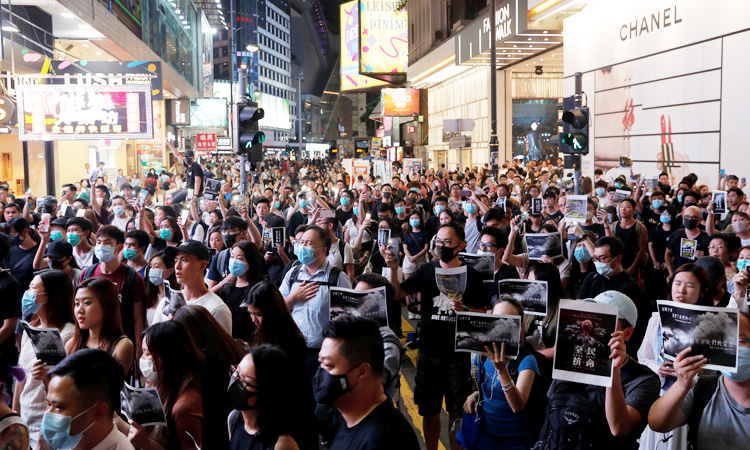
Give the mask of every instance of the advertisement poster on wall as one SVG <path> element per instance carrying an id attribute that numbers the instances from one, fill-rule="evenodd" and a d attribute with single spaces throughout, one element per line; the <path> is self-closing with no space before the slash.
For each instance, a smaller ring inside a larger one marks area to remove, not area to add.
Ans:
<path id="1" fill-rule="evenodd" d="M 385 85 L 388 84 L 386 82 L 362 75 L 359 72 L 359 2 L 356 0 L 341 5 L 340 10 L 341 32 L 341 91 L 347 91 L 367 89 Z"/>
<path id="2" fill-rule="evenodd" d="M 387 76 L 406 73 L 408 62 L 408 18 L 405 3 L 398 0 L 359 0 L 359 23 L 360 33 L 359 40 L 360 56 L 359 60 L 360 66 L 359 70 L 360 74 Z"/>
<path id="3" fill-rule="evenodd" d="M 550 137 L 558 132 L 556 123 L 558 119 L 557 108 L 558 99 L 514 99 L 512 106 L 513 157 L 523 156 L 523 162 L 545 160 L 549 158 L 554 158 L 556 163 L 557 149 L 550 144 Z"/>
<path id="4" fill-rule="evenodd" d="M 412 116 L 420 112 L 419 105 L 419 90 L 415 89 L 382 89 L 382 94 L 381 98 L 383 111 L 383 115 L 388 116 Z"/>

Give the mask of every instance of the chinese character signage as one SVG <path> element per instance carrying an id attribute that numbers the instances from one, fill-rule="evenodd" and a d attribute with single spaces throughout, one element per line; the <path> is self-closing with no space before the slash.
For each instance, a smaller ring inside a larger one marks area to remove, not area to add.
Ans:
<path id="1" fill-rule="evenodd" d="M 411 116 L 419 113 L 419 90 L 413 89 L 382 89 L 382 99 L 383 115 L 388 116 Z"/>
<path id="2" fill-rule="evenodd" d="M 133 139 L 153 139 L 153 133 L 151 85 L 94 86 L 63 85 L 23 85 L 18 87 L 18 116 L 24 118 L 23 123 L 19 125 L 19 140 L 24 141 L 53 140 L 85 140 L 108 139 L 116 140 Z"/>
<path id="3" fill-rule="evenodd" d="M 360 58 L 360 74 L 394 75 L 406 73 L 408 62 L 407 52 L 408 48 L 408 24 L 406 8 L 398 9 L 403 2 L 396 0 L 359 0 Z"/>
<path id="4" fill-rule="evenodd" d="M 340 6 L 341 33 L 341 91 L 360 90 L 385 85 L 388 83 L 359 74 L 359 5 L 358 1 L 351 1 Z"/>
<path id="5" fill-rule="evenodd" d="M 217 142 L 215 133 L 197 133 L 196 151 L 212 152 L 217 150 Z"/>

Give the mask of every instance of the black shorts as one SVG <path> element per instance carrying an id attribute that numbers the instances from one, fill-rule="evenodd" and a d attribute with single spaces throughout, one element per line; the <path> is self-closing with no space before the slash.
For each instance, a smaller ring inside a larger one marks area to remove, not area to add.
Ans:
<path id="1" fill-rule="evenodd" d="M 432 416 L 440 413 L 444 396 L 448 415 L 461 417 L 464 404 L 467 398 L 472 392 L 470 361 L 470 355 L 466 353 L 451 353 L 446 356 L 439 356 L 427 355 L 420 351 L 417 357 L 417 367 L 415 381 L 414 398 L 421 416 Z"/>

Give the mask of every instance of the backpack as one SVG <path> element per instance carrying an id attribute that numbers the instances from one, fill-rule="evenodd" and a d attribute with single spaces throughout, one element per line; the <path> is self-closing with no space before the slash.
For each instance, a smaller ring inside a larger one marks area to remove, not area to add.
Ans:
<path id="1" fill-rule="evenodd" d="M 217 272 L 218 270 L 223 279 L 223 275 L 220 272 L 227 262 L 228 257 L 230 252 L 230 249 L 225 249 L 217 254 L 216 257 L 217 259 L 216 264 Z"/>
<path id="2" fill-rule="evenodd" d="M 316 283 L 320 286 L 337 287 L 338 283 L 339 275 L 343 272 L 335 266 L 331 266 L 326 282 L 317 281 Z M 299 282 L 298 276 L 304 264 L 296 264 L 291 270 L 291 272 L 287 282 L 289 287 L 290 291 L 294 283 Z"/>
<path id="3" fill-rule="evenodd" d="M 587 389 L 576 394 L 554 394 L 549 399 L 546 416 L 546 420 L 540 432 L 538 440 L 532 448 L 534 450 L 577 450 L 602 448 L 603 443 L 597 438 L 599 433 L 593 432 L 598 427 L 607 427 L 606 418 L 603 414 L 604 410 L 604 400 L 603 389 Z M 604 424 L 600 419 L 604 416 Z"/>
<path id="4" fill-rule="evenodd" d="M 380 331 L 383 342 L 386 361 L 384 365 L 383 380 L 383 384 L 385 392 L 388 396 L 396 402 L 397 408 L 400 403 L 401 369 L 403 360 L 405 353 L 401 341 L 389 327 L 382 327 Z M 393 349 L 396 349 L 397 364 L 395 367 L 392 363 L 392 359 L 388 358 L 389 352 L 393 354 Z"/>
<path id="5" fill-rule="evenodd" d="M 688 433 L 687 435 L 688 449 L 693 450 L 697 449 L 697 439 L 699 426 L 702 414 L 708 404 L 713 397 L 717 390 L 718 386 L 719 373 L 707 375 L 701 375 L 696 382 L 693 393 L 693 405 L 691 410 L 687 419 Z"/>

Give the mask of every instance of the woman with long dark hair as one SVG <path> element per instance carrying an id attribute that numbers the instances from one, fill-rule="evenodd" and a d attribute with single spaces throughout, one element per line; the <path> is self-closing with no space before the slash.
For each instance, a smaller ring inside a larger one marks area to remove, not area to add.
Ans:
<path id="1" fill-rule="evenodd" d="M 146 428 L 131 420 L 128 436 L 134 447 L 143 449 L 150 448 L 181 449 L 202 448 L 202 435 L 204 414 L 203 403 L 203 395 L 200 385 L 200 380 L 205 368 L 205 361 L 200 351 L 195 345 L 184 325 L 177 321 L 171 320 L 152 325 L 144 331 L 142 344 L 143 354 L 139 362 L 140 369 L 146 380 L 146 385 L 156 387 L 167 416 L 167 426 L 158 426 Z"/>
<path id="2" fill-rule="evenodd" d="M 133 365 L 134 355 L 134 345 L 124 332 L 122 327 L 119 298 L 117 287 L 109 279 L 98 277 L 92 277 L 80 283 L 74 299 L 74 311 L 76 318 L 76 326 L 74 336 L 66 345 L 66 353 L 71 354 L 79 349 L 88 348 L 101 349 L 112 355 L 122 366 L 125 374 L 129 373 Z"/>
<path id="3" fill-rule="evenodd" d="M 226 425 L 226 418 L 231 411 L 226 387 L 229 383 L 230 367 L 239 364 L 245 353 L 243 346 L 229 335 L 214 317 L 203 307 L 196 305 L 187 305 L 178 309 L 173 319 L 183 324 L 190 334 L 194 344 L 201 352 L 206 361 L 206 371 L 202 379 L 201 385 L 204 396 L 203 401 L 204 414 L 203 433 L 204 449 L 214 448 L 219 449 L 225 449 L 228 444 L 228 437 Z"/>
<path id="4" fill-rule="evenodd" d="M 59 329 L 63 343 L 67 344 L 73 338 L 75 331 L 73 308 L 73 289 L 67 274 L 58 270 L 44 270 L 37 273 L 30 283 L 28 291 L 24 293 L 22 301 L 25 311 L 33 313 L 30 325 L 45 328 L 54 328 Z M 46 408 L 46 395 L 45 382 L 47 378 L 47 366 L 38 361 L 29 336 L 24 331 L 21 341 L 19 360 L 19 366 L 25 370 L 27 375 L 25 381 L 18 381 L 14 389 L 13 410 L 19 413 L 28 426 L 30 439 L 30 448 L 38 448 L 42 417 Z"/>
<path id="5" fill-rule="evenodd" d="M 295 377 L 295 372 L 286 354 L 280 349 L 268 344 L 251 347 L 249 354 L 243 359 L 232 378 L 229 388 L 232 407 L 236 410 L 229 416 L 230 450 L 294 450 L 307 447 L 317 436 L 311 432 L 312 411 L 305 402 L 305 396 L 300 394 L 300 388 Z"/>
<path id="6" fill-rule="evenodd" d="M 253 346 L 265 343 L 278 346 L 286 352 L 297 368 L 302 368 L 306 359 L 307 349 L 304 337 L 294 321 L 277 287 L 269 281 L 261 281 L 250 290 L 247 297 L 247 309 L 256 327 L 249 343 Z"/>
<path id="7" fill-rule="evenodd" d="M 234 245 L 230 252 L 229 265 L 230 278 L 228 282 L 223 284 L 217 293 L 229 308 L 232 314 L 232 336 L 236 339 L 240 339 L 248 343 L 255 327 L 245 306 L 248 293 L 254 285 L 266 277 L 266 268 L 264 260 L 254 243 L 250 241 L 240 241 Z"/>
<path id="8" fill-rule="evenodd" d="M 159 302 L 159 299 L 165 297 L 165 282 L 169 283 L 171 289 L 176 290 L 181 290 L 181 286 L 177 281 L 174 268 L 175 264 L 174 258 L 171 258 L 163 252 L 158 252 L 153 255 L 146 270 L 146 276 L 144 277 L 145 291 L 145 297 L 144 306 L 147 312 L 147 322 L 149 325 L 153 322 L 154 314 Z"/>

